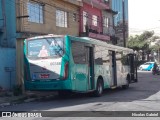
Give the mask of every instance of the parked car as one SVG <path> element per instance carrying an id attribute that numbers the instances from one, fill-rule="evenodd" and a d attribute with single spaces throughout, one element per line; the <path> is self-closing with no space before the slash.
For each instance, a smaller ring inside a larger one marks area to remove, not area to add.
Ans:
<path id="1" fill-rule="evenodd" d="M 150 71 L 153 69 L 154 63 L 155 62 L 147 62 L 139 66 L 139 70 L 143 70 Z"/>

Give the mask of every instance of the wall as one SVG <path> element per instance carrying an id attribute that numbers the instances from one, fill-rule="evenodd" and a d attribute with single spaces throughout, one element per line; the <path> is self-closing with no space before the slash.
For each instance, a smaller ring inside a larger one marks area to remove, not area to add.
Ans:
<path id="1" fill-rule="evenodd" d="M 1 6 L 0 9 L 0 25 L 3 26 L 3 32 L 0 33 L 0 45 L 1 47 L 10 48 L 15 48 L 16 32 L 16 24 L 15 20 L 16 22 L 15 11 L 15 4 L 14 0 L 10 1 L 11 0 L 1 0 L 0 3 L 0 4 L 4 3 L 5 4 Z"/>
<path id="2" fill-rule="evenodd" d="M 3 30 L 3 33 L 1 30 L 0 35 L 0 57 L 1 55 L 0 64 L 0 82 L 0 86 L 4 89 L 8 89 L 12 88 L 15 83 L 15 71 L 16 59 L 15 61 L 16 56 L 15 49 L 16 31 L 16 24 L 15 19 L 16 21 L 15 10 L 15 1 L 13 0 L 1 0 L 0 3 L 0 19 L 4 19 L 2 20 L 0 20 L 0 26 L 4 26 L 0 28 L 4 29 Z M 10 84 L 10 75 L 9 73 L 5 71 L 5 67 L 10 67 L 14 70 L 11 75 L 11 87 Z M 3 5 L 1 4 L 4 3 Z"/>
<path id="3" fill-rule="evenodd" d="M 19 84 L 24 88 L 23 84 L 24 78 L 23 65 L 24 67 L 23 60 L 23 43 L 24 39 L 29 37 L 32 36 L 43 34 L 68 34 L 76 36 L 80 35 L 79 34 L 79 20 L 78 16 L 79 12 L 79 6 L 65 2 L 63 2 L 68 0 L 45 0 L 39 0 L 37 1 L 41 1 L 48 4 L 44 4 L 44 24 L 39 24 L 31 22 L 29 22 L 27 17 L 21 17 L 17 18 L 17 33 L 16 50 L 16 60 L 17 58 L 16 64 L 16 68 L 17 72 L 16 73 L 17 83 Z M 68 26 L 67 28 L 61 27 L 56 27 L 56 9 L 60 9 L 64 11 L 68 11 Z M 27 8 L 26 9 L 27 1 L 27 0 L 17 0 L 16 9 L 16 15 L 19 16 L 24 16 L 28 15 Z M 77 14 L 77 20 L 75 21 L 73 21 L 73 12 L 76 12 Z"/>
<path id="4" fill-rule="evenodd" d="M 2 18 L 3 20 L 2 11 L 2 5 L 0 0 L 0 29 L 1 29 L 3 25 L 3 21 Z"/>
<path id="5" fill-rule="evenodd" d="M 0 86 L 4 89 L 10 89 L 10 73 L 5 71 L 5 67 L 12 67 L 14 70 L 11 74 L 11 89 L 14 87 L 12 86 L 16 84 L 15 78 L 15 60 L 16 62 L 15 58 L 16 54 L 15 56 L 15 49 L 9 48 L 0 48 L 0 57 L 1 55 L 0 64 L 0 72 L 1 70 L 0 75 L 0 79 L 1 77 L 0 82 Z"/>
<path id="6" fill-rule="evenodd" d="M 102 32 L 102 18 L 101 20 L 102 16 L 102 13 L 100 9 L 93 7 L 91 5 L 84 3 L 82 8 L 80 10 L 80 17 L 81 17 L 80 21 L 81 19 L 80 24 L 80 32 L 83 32 L 83 11 L 88 12 L 89 16 L 89 17 L 88 21 L 91 26 L 92 24 L 92 15 L 94 15 L 99 16 L 99 20 L 98 25 L 100 32 Z"/>
<path id="7" fill-rule="evenodd" d="M 103 33 L 105 34 L 109 34 L 109 36 L 112 29 L 113 31 L 113 17 L 112 13 L 109 13 L 103 10 L 102 13 L 103 18 L 104 16 L 110 19 L 109 25 L 108 29 L 107 27 L 103 27 Z"/>
<path id="8" fill-rule="evenodd" d="M 39 24 L 31 22 L 28 21 L 28 18 L 23 18 L 17 19 L 17 22 L 21 24 L 17 24 L 17 31 L 20 32 L 31 32 L 45 34 L 66 34 L 75 35 L 77 36 L 79 32 L 79 24 L 78 20 L 74 21 L 73 20 L 73 12 L 79 13 L 79 7 L 75 5 L 67 3 L 62 0 L 45 0 L 44 5 L 44 24 Z M 67 28 L 61 27 L 56 27 L 56 9 L 61 9 L 67 11 L 68 11 L 68 26 Z M 18 3 L 17 5 L 17 9 L 20 9 L 16 11 L 18 16 L 28 15 L 26 6 L 27 2 L 26 0 L 20 0 L 21 2 L 21 6 L 19 7 Z M 41 0 L 42 2 L 43 4 L 43 0 Z M 46 3 L 48 4 L 45 4 Z M 52 7 L 53 6 L 55 7 Z"/>

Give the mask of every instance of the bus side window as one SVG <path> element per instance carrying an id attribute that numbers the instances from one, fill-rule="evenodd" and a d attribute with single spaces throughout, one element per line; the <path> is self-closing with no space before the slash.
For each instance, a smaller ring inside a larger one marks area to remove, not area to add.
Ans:
<path id="1" fill-rule="evenodd" d="M 105 47 L 97 45 L 95 45 L 95 51 L 94 52 L 95 56 L 94 60 L 95 58 L 95 64 L 98 65 L 109 65 L 110 63 L 109 64 L 110 60 L 108 48 L 107 50 Z"/>
<path id="2" fill-rule="evenodd" d="M 127 62 L 129 66 L 130 64 L 130 55 L 127 55 Z"/>
<path id="3" fill-rule="evenodd" d="M 123 65 L 129 65 L 129 58 L 130 60 L 129 55 L 123 55 L 121 61 Z"/>
<path id="4" fill-rule="evenodd" d="M 84 43 L 78 42 L 76 42 L 72 41 L 72 54 L 74 62 L 74 63 L 79 64 L 86 64 L 86 55 L 87 57 L 86 53 L 87 55 L 86 49 L 84 45 Z"/>

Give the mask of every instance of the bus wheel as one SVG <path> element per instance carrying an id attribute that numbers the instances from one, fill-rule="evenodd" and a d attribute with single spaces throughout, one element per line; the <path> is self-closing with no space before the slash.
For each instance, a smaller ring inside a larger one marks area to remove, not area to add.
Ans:
<path id="1" fill-rule="evenodd" d="M 99 97 L 102 95 L 104 87 L 103 84 L 103 80 L 102 79 L 98 79 L 96 89 L 94 93 L 94 96 Z"/>

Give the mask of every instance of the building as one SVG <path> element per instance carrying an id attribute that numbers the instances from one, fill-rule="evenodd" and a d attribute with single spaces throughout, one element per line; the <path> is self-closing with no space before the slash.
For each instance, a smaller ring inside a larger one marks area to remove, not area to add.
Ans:
<path id="1" fill-rule="evenodd" d="M 78 35 L 79 33 L 79 29 L 77 29 L 79 26 L 78 21 L 78 17 L 77 15 L 79 11 L 79 7 L 77 7 L 83 5 L 78 2 L 77 3 L 72 0 L 32 0 L 29 1 L 25 0 L 17 0 L 17 32 L 21 34 L 20 36 L 24 36 L 24 38 L 26 34 L 28 34 L 27 37 L 31 34 L 50 34 L 48 33 L 55 34 L 63 34 Z"/>
<path id="2" fill-rule="evenodd" d="M 15 70 L 16 62 L 16 54 L 15 50 L 16 44 L 15 46 L 16 36 L 16 26 L 15 5 L 15 1 L 13 0 L 12 1 L 8 0 L 0 0 L 0 57 L 1 55 L 0 64 L 0 84 L 0 88 L 5 89 L 12 89 L 12 87 L 15 83 L 15 76 L 16 68 Z"/>
<path id="3" fill-rule="evenodd" d="M 74 36 L 78 36 L 79 34 L 79 10 L 82 5 L 83 5 L 81 1 L 69 0 L 29 0 L 31 1 L 25 0 L 17 0 L 16 4 L 16 8 L 17 12 L 16 11 L 17 19 L 17 27 L 16 25 L 17 36 L 16 47 L 17 59 L 16 63 L 17 67 L 16 66 L 17 72 L 16 71 L 17 81 L 19 85 L 23 84 L 23 78 L 24 74 L 23 69 L 23 45 L 24 39 L 30 37 L 38 35 L 53 34 L 69 34 Z"/>
<path id="4" fill-rule="evenodd" d="M 102 40 L 107 42 L 111 42 L 111 37 L 109 33 L 109 30 L 111 26 L 113 29 L 113 20 L 112 13 L 108 12 L 106 12 L 110 10 L 109 1 L 110 0 L 83 0 L 83 7 L 80 8 L 80 36 L 82 36 L 94 38 Z"/>
<path id="5" fill-rule="evenodd" d="M 13 85 L 18 84 L 16 83 L 21 84 L 21 83 L 23 79 L 23 43 L 24 39 L 32 36 L 48 34 L 52 33 L 53 34 L 68 34 L 76 36 L 80 35 L 79 34 L 79 23 L 78 19 L 79 7 L 82 6 L 82 2 L 77 1 L 73 0 L 31 0 L 30 1 L 26 0 L 0 0 L 0 56 L 1 54 L 0 71 L 1 69 L 0 77 L 4 78 L 0 80 L 0 88 L 7 89 L 12 89 Z"/>
<path id="6" fill-rule="evenodd" d="M 31 37 L 39 35 L 52 34 L 69 34 L 75 36 L 85 36 L 102 40 L 111 43 L 112 36 L 114 36 L 113 23 L 113 17 L 115 14 L 111 7 L 112 0 L 44 0 L 1 0 L 0 3 L 0 56 L 1 54 L 0 71 L 1 69 L 0 77 L 4 79 L 0 79 L 0 87 L 7 89 L 12 89 L 12 86 L 16 84 L 23 84 L 23 78 L 24 74 L 23 69 L 24 69 L 23 60 L 23 46 L 25 38 Z"/>
<path id="7" fill-rule="evenodd" d="M 117 36 L 118 38 L 117 44 L 120 46 L 124 46 L 124 39 L 123 35 L 124 33 L 122 32 L 125 32 L 125 40 L 127 40 L 128 36 L 128 0 L 112 0 L 112 8 L 113 10 L 118 12 L 118 13 L 115 17 L 114 19 L 115 29 L 116 38 Z M 124 9 L 124 15 L 123 12 L 123 7 Z"/>
<path id="8" fill-rule="evenodd" d="M 110 43 L 115 44 L 117 43 L 117 38 L 115 37 L 114 22 L 114 17 L 117 13 L 117 12 L 112 10 L 112 0 L 105 0 L 105 4 L 106 2 L 109 6 L 109 8 L 104 10 L 102 10 L 103 25 L 103 34 L 109 35 L 110 37 Z"/>

